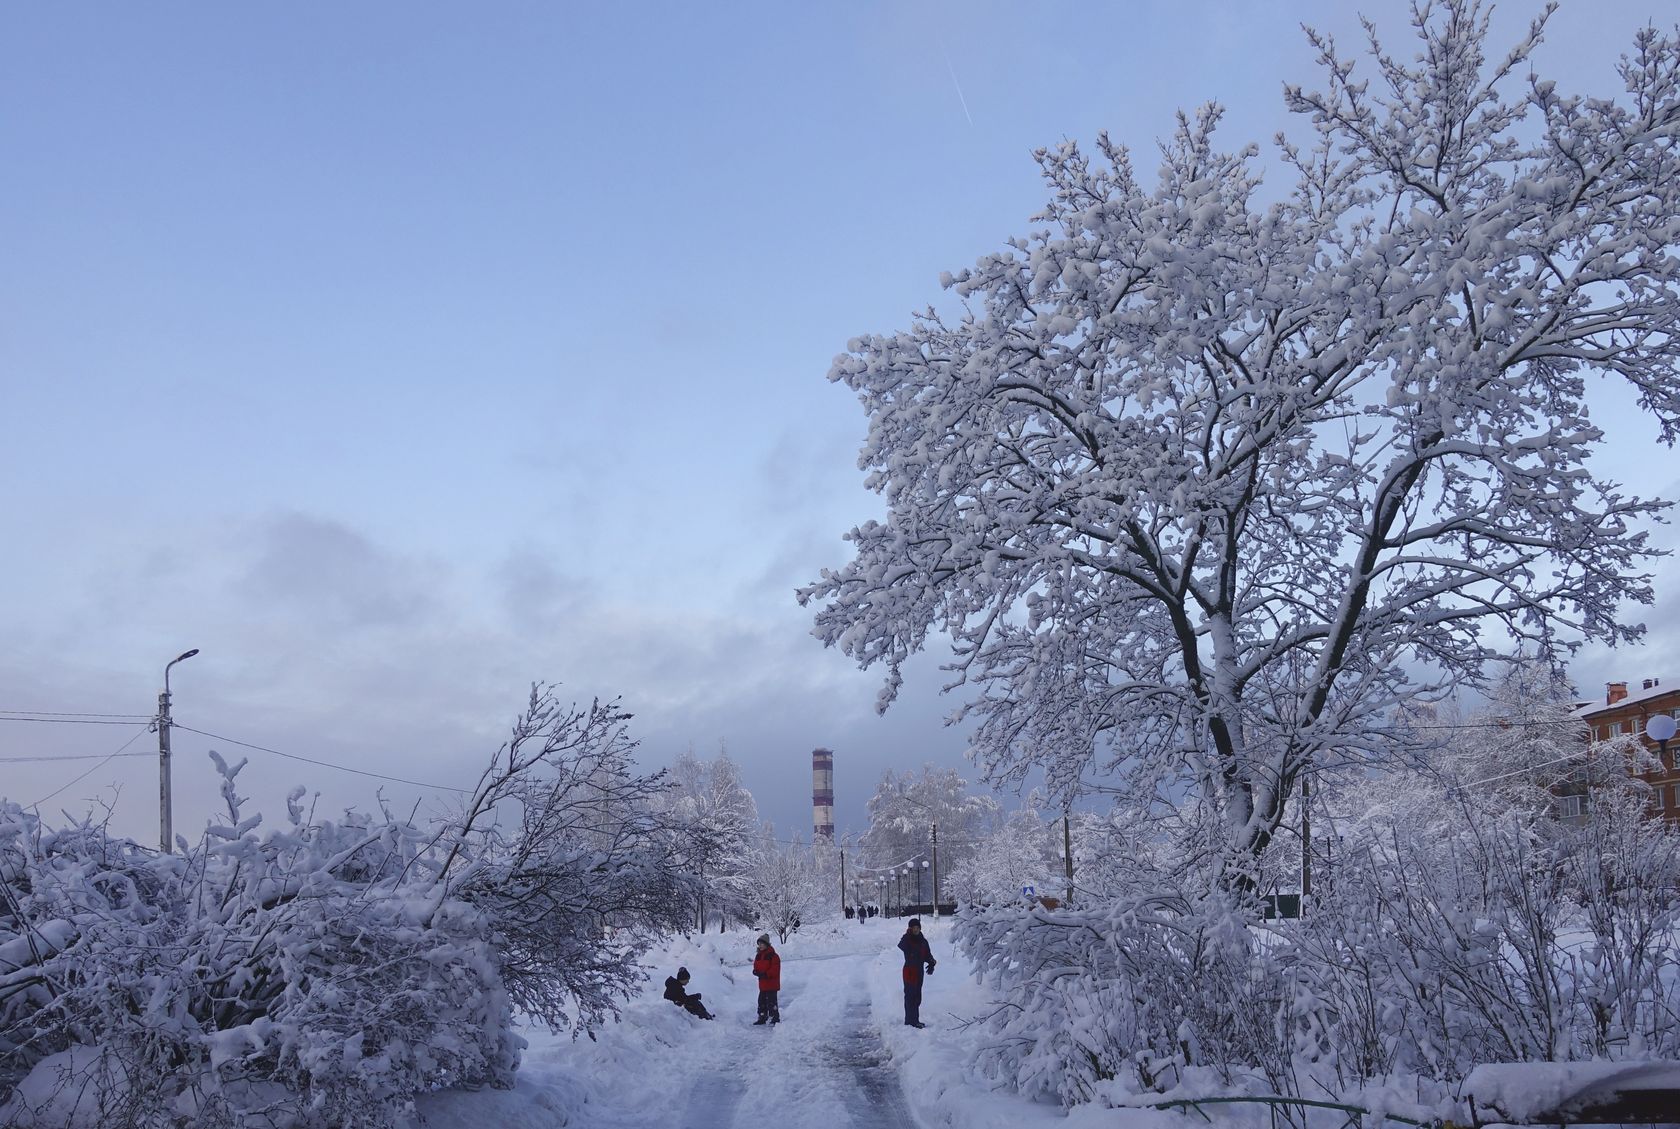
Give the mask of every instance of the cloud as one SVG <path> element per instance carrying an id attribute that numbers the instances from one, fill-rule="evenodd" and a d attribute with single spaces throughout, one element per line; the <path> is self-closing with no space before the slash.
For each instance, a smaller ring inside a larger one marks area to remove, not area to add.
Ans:
<path id="1" fill-rule="evenodd" d="M 244 606 L 268 610 L 269 614 L 306 617 L 323 628 L 346 629 L 414 624 L 434 609 L 435 570 L 375 547 L 367 538 L 337 521 L 292 512 L 261 520 L 255 532 L 252 558 L 241 576 L 235 577 L 233 598 Z"/>

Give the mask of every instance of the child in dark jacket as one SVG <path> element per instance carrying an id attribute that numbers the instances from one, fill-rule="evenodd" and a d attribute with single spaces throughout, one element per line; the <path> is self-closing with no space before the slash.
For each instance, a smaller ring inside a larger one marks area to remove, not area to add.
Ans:
<path id="1" fill-rule="evenodd" d="M 675 976 L 668 977 L 665 983 L 664 998 L 684 1008 L 692 1014 L 704 1019 L 715 1019 L 714 1015 L 707 1010 L 701 1001 L 702 993 L 688 993 L 685 988 L 691 976 L 685 966 L 679 968 Z"/>
<path id="2" fill-rule="evenodd" d="M 919 919 L 913 918 L 908 922 L 906 932 L 897 945 L 904 955 L 903 977 L 904 989 L 905 1025 L 921 1028 L 926 1026 L 919 1018 L 924 972 L 931 975 L 936 965 L 929 945 L 921 930 Z"/>

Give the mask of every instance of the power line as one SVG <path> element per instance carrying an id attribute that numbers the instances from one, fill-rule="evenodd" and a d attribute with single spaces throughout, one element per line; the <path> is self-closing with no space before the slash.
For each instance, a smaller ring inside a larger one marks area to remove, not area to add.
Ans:
<path id="1" fill-rule="evenodd" d="M 61 724 L 104 725 L 128 726 L 141 721 L 151 721 L 151 715 L 131 715 L 125 720 L 104 720 L 93 718 L 36 715 L 22 716 L 15 714 L 0 714 L 0 722 L 27 722 Z"/>
<path id="2" fill-rule="evenodd" d="M 150 731 L 148 726 L 142 726 L 116 750 L 59 788 L 29 805 L 30 808 L 35 808 L 56 796 L 90 775 L 112 759 L 122 756 L 149 756 L 149 753 L 125 753 L 126 748 L 140 737 Z M 61 758 L 42 758 L 45 759 L 94 759 L 90 757 L 78 756 Z"/>
<path id="3" fill-rule="evenodd" d="M 134 753 L 114 753 L 105 755 L 95 754 L 47 755 L 0 756 L 0 763 L 50 763 L 64 761 L 107 760 L 120 755 L 131 757 L 155 755 L 147 752 L 138 752 Z M 145 727 L 140 730 L 141 733 L 149 732 L 149 727 Z"/>
<path id="4" fill-rule="evenodd" d="M 138 713 L 117 713 L 49 711 L 35 710 L 0 710 L 0 715 L 28 715 L 32 717 L 101 718 L 117 718 L 137 720 L 147 720 L 154 715 Z"/>
<path id="5" fill-rule="evenodd" d="M 229 744 L 294 760 L 361 776 L 438 790 L 467 794 L 468 789 L 425 782 L 362 770 L 319 759 L 311 758 L 237 740 L 180 724 L 175 722 L 170 728 L 190 732 Z"/>

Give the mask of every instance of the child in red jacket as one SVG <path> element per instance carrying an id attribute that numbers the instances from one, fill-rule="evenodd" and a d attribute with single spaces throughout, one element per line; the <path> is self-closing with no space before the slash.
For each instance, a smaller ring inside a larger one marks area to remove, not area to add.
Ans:
<path id="1" fill-rule="evenodd" d="M 768 934 L 761 934 L 757 940 L 757 948 L 752 967 L 759 986 L 758 1003 L 758 1016 L 754 1025 L 779 1024 L 779 1009 L 777 997 L 780 985 L 780 958 L 772 946 Z"/>

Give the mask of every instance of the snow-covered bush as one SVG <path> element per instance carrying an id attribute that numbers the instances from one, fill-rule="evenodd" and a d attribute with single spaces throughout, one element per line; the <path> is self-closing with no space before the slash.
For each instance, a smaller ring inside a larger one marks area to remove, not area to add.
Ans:
<path id="1" fill-rule="evenodd" d="M 519 1049 L 486 914 L 457 899 L 424 897 L 431 883 L 413 878 L 422 838 L 414 828 L 355 816 L 343 823 L 305 823 L 295 802 L 289 826 L 259 836 L 256 817 L 243 818 L 232 785 L 240 767 L 219 760 L 231 819 L 180 856 L 161 856 L 83 828 L 64 835 L 45 832 L 12 806 L 5 809 L 7 912 L 3 924 L 8 968 L 0 994 L 33 980 L 32 1009 L 7 1009 L 8 1031 L 28 1032 L 7 1055 L 13 1079 L 39 1055 L 81 1044 L 100 1048 L 99 1071 L 117 1071 L 123 1083 L 99 1097 L 120 1123 L 380 1124 L 411 1093 L 444 1084 L 510 1084 Z M 91 1080 L 71 1073 L 59 1094 Z M 29 1111 L 14 1109 L 8 1116 L 27 1124 Z"/>
<path id="2" fill-rule="evenodd" d="M 1237 1090 L 1284 1094 L 1347 1094 L 1409 1076 L 1421 1092 L 1444 1093 L 1479 1063 L 1680 1056 L 1680 834 L 1646 815 L 1636 782 L 1595 795 L 1594 818 L 1579 828 L 1537 819 L 1533 807 L 1498 811 L 1465 794 L 1438 796 L 1437 817 L 1427 822 L 1366 820 L 1321 877 L 1305 918 L 1262 923 L 1215 893 L 1199 893 L 1140 863 L 1131 891 L 1116 892 L 1073 911 L 1005 909 L 973 914 L 959 924 L 956 936 L 1002 1003 L 985 1021 L 990 1037 L 980 1063 L 987 1075 L 1027 1093 L 1071 1104 L 1103 1095 L 1109 1082 L 1121 1091 L 1170 1091 L 1193 1076 Z"/>
<path id="3" fill-rule="evenodd" d="M 969 914 L 959 921 L 955 938 L 1004 1004 L 985 1020 L 988 1035 L 978 1061 L 984 1074 L 1027 1095 L 1068 1105 L 1093 1100 L 1108 1081 L 1130 1091 L 1168 1090 L 1177 1084 L 1188 1067 L 1210 1067 L 1228 1083 L 1258 1067 L 1279 1086 L 1289 1082 L 1275 1049 L 1275 1029 L 1285 988 L 1280 963 L 1228 904 L 1215 897 L 1197 903 L 1177 893 L 1111 899 L 1098 908 L 1069 910 L 995 909 Z"/>
<path id="4" fill-rule="evenodd" d="M 515 1006 L 552 1025 L 584 1030 L 602 1021 L 642 978 L 634 959 L 687 893 L 666 862 L 665 837 L 635 800 L 659 789 L 659 780 L 630 772 L 623 714 L 613 707 L 563 708 L 541 688 L 459 815 L 430 828 L 392 817 L 351 813 L 338 822 L 310 818 L 294 790 L 284 826 L 263 832 L 234 789 L 240 768 L 216 756 L 228 820 L 174 855 L 160 855 L 91 825 L 52 831 L 15 805 L 0 804 L 0 1117 L 6 1124 L 388 1126 L 413 1094 L 446 1086 L 511 1085 L 523 1043 L 511 1028 Z"/>

